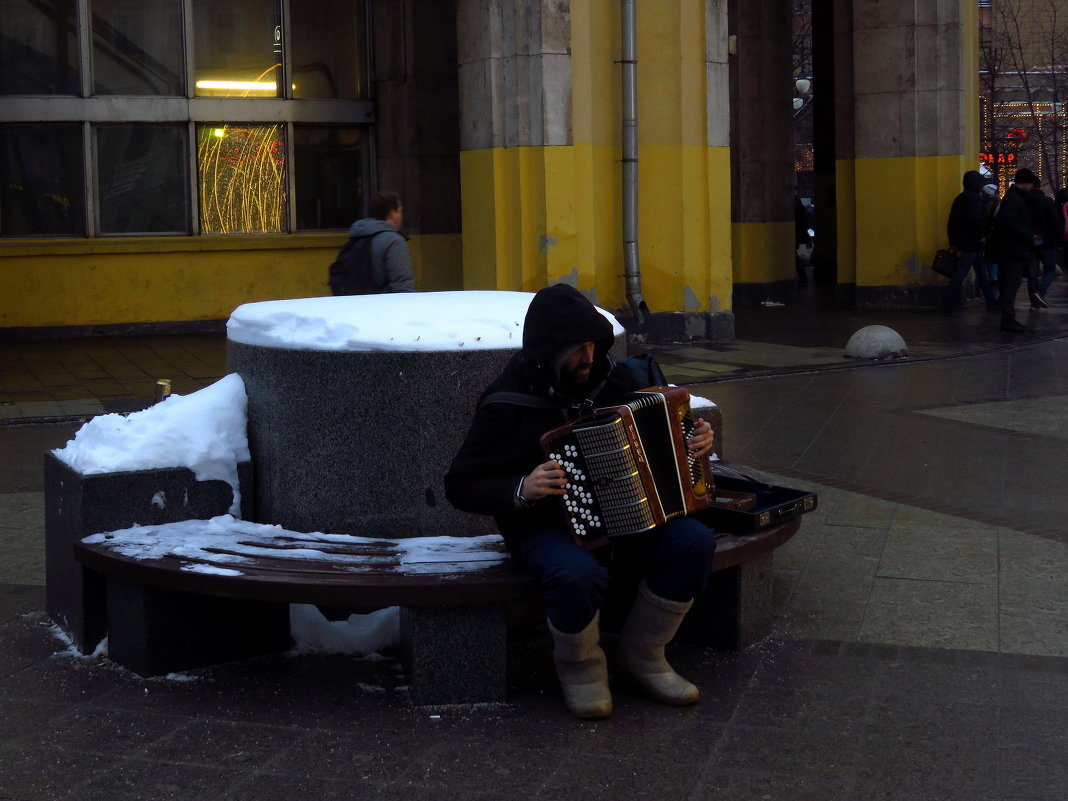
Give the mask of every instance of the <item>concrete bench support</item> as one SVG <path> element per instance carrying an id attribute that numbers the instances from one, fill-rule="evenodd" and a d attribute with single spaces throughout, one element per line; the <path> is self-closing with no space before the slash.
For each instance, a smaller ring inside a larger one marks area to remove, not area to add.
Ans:
<path id="1" fill-rule="evenodd" d="M 678 641 L 724 649 L 744 650 L 771 634 L 775 621 L 772 612 L 774 570 L 773 569 L 773 552 L 769 551 L 755 556 L 748 561 L 713 573 L 705 592 L 696 599 L 677 636 Z"/>
<path id="2" fill-rule="evenodd" d="M 105 587 L 99 574 L 84 571 L 74 558 L 73 544 L 91 534 L 139 525 L 153 525 L 225 514 L 232 504 L 232 488 L 224 481 L 198 481 L 192 471 L 183 467 L 129 472 L 84 475 L 76 472 L 49 452 L 44 458 L 45 502 L 46 607 L 48 615 L 69 634 L 81 651 L 92 651 L 107 633 Z M 253 494 L 251 464 L 243 463 L 238 468 L 244 514 L 250 513 Z"/>
<path id="3" fill-rule="evenodd" d="M 109 659 L 142 676 L 162 675 L 286 650 L 291 647 L 289 616 L 289 604 L 282 603 L 213 597 L 137 584 L 110 575 L 107 579 L 107 602 Z"/>
<path id="4" fill-rule="evenodd" d="M 459 607 L 407 607 L 402 610 L 402 644 L 406 669 L 409 677 L 411 702 L 418 705 L 501 702 L 506 699 L 506 673 L 507 655 L 506 610 L 504 606 L 475 605 Z"/>

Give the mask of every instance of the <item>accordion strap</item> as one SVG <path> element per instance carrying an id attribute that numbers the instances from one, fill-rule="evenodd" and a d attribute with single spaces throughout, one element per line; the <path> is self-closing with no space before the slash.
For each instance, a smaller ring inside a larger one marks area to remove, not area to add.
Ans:
<path id="1" fill-rule="evenodd" d="M 559 410 L 563 408 L 558 404 L 531 394 L 511 391 L 501 391 L 488 394 L 482 401 L 481 405 L 496 403 L 502 403 L 542 409 L 550 409 Z"/>

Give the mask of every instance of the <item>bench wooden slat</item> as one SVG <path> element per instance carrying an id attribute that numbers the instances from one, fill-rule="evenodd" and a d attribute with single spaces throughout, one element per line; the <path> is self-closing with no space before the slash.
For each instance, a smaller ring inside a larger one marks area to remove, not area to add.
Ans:
<path id="1" fill-rule="evenodd" d="M 356 605 L 416 605 L 502 603 L 537 598 L 537 582 L 508 562 L 470 570 L 469 563 L 436 562 L 435 571 L 399 572 L 392 570 L 361 571 L 341 569 L 336 563 L 310 560 L 259 560 L 251 564 L 223 562 L 193 561 L 179 557 L 141 559 L 117 553 L 104 545 L 79 542 L 74 545 L 76 558 L 86 566 L 140 584 L 213 596 L 299 603 L 350 603 Z M 188 568 L 198 566 L 229 571 L 240 571 L 240 575 L 203 572 Z"/>
<path id="2" fill-rule="evenodd" d="M 229 542 L 258 550 L 254 556 L 233 547 L 206 548 L 199 557 L 174 554 L 149 560 L 116 552 L 114 541 L 74 543 L 75 557 L 86 566 L 139 584 L 221 597 L 296 603 L 423 606 L 451 604 L 495 604 L 538 599 L 539 592 L 536 580 L 521 570 L 508 556 L 502 540 L 487 540 L 481 549 L 464 549 L 465 558 L 449 561 L 401 561 L 401 550 L 396 541 L 385 540 L 342 542 L 333 537 L 276 535 L 268 541 L 239 535 Z M 739 565 L 788 541 L 800 527 L 800 517 L 750 535 L 719 534 L 713 568 L 714 572 Z M 288 556 L 295 549 L 315 550 L 340 561 Z M 239 557 L 238 561 L 211 558 L 211 554 Z"/>

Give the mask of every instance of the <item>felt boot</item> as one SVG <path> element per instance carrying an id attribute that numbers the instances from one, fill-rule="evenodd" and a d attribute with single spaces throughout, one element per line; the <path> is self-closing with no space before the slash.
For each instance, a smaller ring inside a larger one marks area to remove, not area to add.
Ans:
<path id="1" fill-rule="evenodd" d="M 662 598 L 651 592 L 644 581 L 640 585 L 636 599 L 620 634 L 617 653 L 620 665 L 655 699 L 668 705 L 683 706 L 695 703 L 699 700 L 698 688 L 675 672 L 665 659 L 665 645 L 673 638 L 693 601 L 679 602 Z"/>
<path id="2" fill-rule="evenodd" d="M 566 708 L 579 719 L 598 719 L 608 717 L 612 711 L 612 698 L 609 690 L 606 657 L 600 645 L 599 613 L 597 613 L 589 625 L 581 631 L 573 634 L 561 632 L 549 622 L 549 628 L 554 640 L 554 661 L 556 672 L 562 686 Z"/>

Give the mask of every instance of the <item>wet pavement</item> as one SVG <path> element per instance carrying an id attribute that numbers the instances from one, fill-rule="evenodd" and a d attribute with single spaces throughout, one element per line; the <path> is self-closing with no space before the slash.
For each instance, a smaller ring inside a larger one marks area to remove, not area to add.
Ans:
<path id="1" fill-rule="evenodd" d="M 403 671 L 392 658 L 277 656 L 147 681 L 96 657 L 67 653 L 44 615 L 42 453 L 65 442 L 88 415 L 141 408 L 151 402 L 157 378 L 168 378 L 183 395 L 225 373 L 225 343 L 221 334 L 0 344 L 0 668 L 0 799 L 295 799 L 541 798 L 564 799 L 1062 799 L 1068 786 L 1068 485 L 1068 300 L 1058 281 L 1043 312 L 1018 311 L 1032 329 L 1021 336 L 1000 333 L 997 316 L 972 304 L 957 313 L 828 309 L 813 298 L 783 307 L 737 308 L 737 342 L 655 349 L 669 377 L 723 407 L 723 455 L 819 493 L 820 505 L 775 560 L 777 631 L 771 638 L 740 654 L 678 646 L 672 659 L 703 691 L 703 703 L 687 710 L 658 707 L 619 683 L 614 717 L 599 723 L 574 722 L 562 709 L 543 627 L 516 629 L 510 647 L 509 702 L 490 706 L 421 708 L 407 704 Z M 909 358 L 882 363 L 844 359 L 843 348 L 851 333 L 871 323 L 893 327 L 909 345 Z"/>

